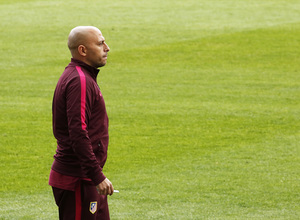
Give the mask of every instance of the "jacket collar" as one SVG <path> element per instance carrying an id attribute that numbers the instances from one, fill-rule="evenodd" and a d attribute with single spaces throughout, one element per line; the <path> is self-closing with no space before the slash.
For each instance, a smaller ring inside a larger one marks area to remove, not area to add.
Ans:
<path id="1" fill-rule="evenodd" d="M 71 59 L 71 63 L 79 66 L 84 68 L 94 79 L 96 79 L 98 74 L 100 70 L 85 63 L 79 60 L 72 58 Z"/>

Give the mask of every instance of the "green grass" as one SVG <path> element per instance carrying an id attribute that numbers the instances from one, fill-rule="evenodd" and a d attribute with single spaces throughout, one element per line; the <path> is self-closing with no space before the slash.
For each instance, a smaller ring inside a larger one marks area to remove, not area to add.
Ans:
<path id="1" fill-rule="evenodd" d="M 109 198 L 111 219 L 298 219 L 300 215 L 299 147 L 300 139 L 300 66 L 299 62 L 300 34 L 300 2 L 295 0 L 254 0 L 237 1 L 233 0 L 139 1 L 95 1 L 4 1 L 0 1 L 1 22 L 0 43 L 1 52 L 0 112 L 0 219 L 57 219 L 57 210 L 47 181 L 56 146 L 52 133 L 51 116 L 52 96 L 57 80 L 71 58 L 66 46 L 67 34 L 76 25 L 95 25 L 101 29 L 111 49 L 107 66 L 101 69 L 98 81 L 106 101 L 110 122 L 110 142 L 108 159 L 104 172 L 120 192 Z"/>

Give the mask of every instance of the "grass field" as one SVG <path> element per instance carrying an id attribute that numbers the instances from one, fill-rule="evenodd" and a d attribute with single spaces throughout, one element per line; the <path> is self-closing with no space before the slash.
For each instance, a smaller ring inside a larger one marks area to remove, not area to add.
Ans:
<path id="1" fill-rule="evenodd" d="M 141 0 L 65 1 L 0 0 L 0 49 L 1 77 L 0 86 L 0 219 L 58 219 L 57 211 L 48 182 L 48 177 L 56 147 L 52 133 L 51 116 L 52 95 L 58 79 L 71 58 L 66 46 L 67 34 L 76 25 L 94 25 L 101 29 L 111 49 L 107 66 L 101 69 L 98 81 L 105 99 L 110 120 L 110 142 L 108 160 L 103 172 L 120 192 L 109 198 L 111 219 L 300 219 L 300 213 L 300 61 L 300 2 L 296 0 L 196 0 L 175 1 Z"/>

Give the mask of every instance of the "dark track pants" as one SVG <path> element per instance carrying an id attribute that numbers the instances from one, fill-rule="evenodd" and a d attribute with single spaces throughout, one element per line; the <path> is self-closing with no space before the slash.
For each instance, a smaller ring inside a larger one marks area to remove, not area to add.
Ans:
<path id="1" fill-rule="evenodd" d="M 59 209 L 59 219 L 62 220 L 110 220 L 107 200 L 107 196 L 98 194 L 95 186 L 90 184 L 90 183 L 85 181 L 81 181 L 77 186 L 75 192 L 73 191 L 64 190 L 52 187 L 55 200 L 57 205 Z"/>

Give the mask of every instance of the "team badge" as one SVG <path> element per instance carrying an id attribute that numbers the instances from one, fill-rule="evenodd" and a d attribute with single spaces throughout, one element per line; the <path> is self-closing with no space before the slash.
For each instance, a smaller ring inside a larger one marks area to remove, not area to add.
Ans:
<path id="1" fill-rule="evenodd" d="M 89 211 L 93 214 L 96 212 L 97 208 L 97 202 L 91 202 L 90 204 Z"/>

